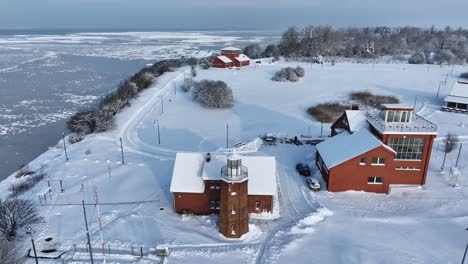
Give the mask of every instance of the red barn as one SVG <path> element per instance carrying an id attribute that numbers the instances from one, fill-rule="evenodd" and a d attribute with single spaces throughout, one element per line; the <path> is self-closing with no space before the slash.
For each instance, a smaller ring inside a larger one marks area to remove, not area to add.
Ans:
<path id="1" fill-rule="evenodd" d="M 267 212 L 273 213 L 273 198 L 276 194 L 276 162 L 274 157 L 254 156 L 240 156 L 236 154 L 227 155 L 203 155 L 199 153 L 177 153 L 173 173 L 170 190 L 174 197 L 174 208 L 177 213 L 189 212 L 202 215 L 211 214 L 219 214 L 219 225 L 220 233 L 229 238 L 238 238 L 248 232 L 248 224 L 249 214 L 257 214 Z"/>
<path id="2" fill-rule="evenodd" d="M 332 138 L 317 145 L 316 163 L 326 182 L 329 191 L 361 190 L 371 192 L 388 193 L 392 185 L 424 185 L 425 183 L 434 139 L 437 135 L 437 126 L 429 121 L 413 113 L 413 107 L 399 104 L 385 104 L 378 114 L 359 110 L 347 110 L 332 126 Z"/>
<path id="3" fill-rule="evenodd" d="M 229 47 L 221 49 L 221 56 L 217 56 L 217 57 L 213 59 L 212 64 L 213 67 L 221 68 L 232 67 L 232 66 L 239 67 L 246 66 L 250 64 L 250 59 L 249 57 L 245 55 L 240 53 L 240 49 L 233 47 Z"/>

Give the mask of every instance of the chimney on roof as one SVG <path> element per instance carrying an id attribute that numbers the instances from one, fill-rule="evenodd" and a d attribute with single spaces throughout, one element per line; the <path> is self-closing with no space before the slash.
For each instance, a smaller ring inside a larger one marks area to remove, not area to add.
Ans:
<path id="1" fill-rule="evenodd" d="M 359 104 L 352 104 L 351 106 L 351 110 L 359 110 L 360 108 Z"/>
<path id="2" fill-rule="evenodd" d="M 206 154 L 206 159 L 205 159 L 208 164 L 211 160 L 211 154 L 209 153 Z"/>

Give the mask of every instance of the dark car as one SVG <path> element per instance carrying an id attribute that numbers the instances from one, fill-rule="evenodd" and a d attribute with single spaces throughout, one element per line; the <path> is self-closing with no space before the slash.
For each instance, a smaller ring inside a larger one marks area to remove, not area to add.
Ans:
<path id="1" fill-rule="evenodd" d="M 296 169 L 299 174 L 303 176 L 310 176 L 311 174 L 310 168 L 307 164 L 299 163 L 296 165 Z"/>

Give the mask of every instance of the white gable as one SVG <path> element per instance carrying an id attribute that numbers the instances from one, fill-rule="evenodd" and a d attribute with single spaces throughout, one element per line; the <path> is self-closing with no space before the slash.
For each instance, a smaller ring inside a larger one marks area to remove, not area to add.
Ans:
<path id="1" fill-rule="evenodd" d="M 212 155 L 210 162 L 205 162 L 204 154 L 198 153 L 178 153 L 176 158 L 170 192 L 175 192 L 204 193 L 204 180 L 220 180 L 221 174 L 221 168 L 227 164 L 227 159 L 226 155 Z M 267 156 L 242 156 L 242 165 L 248 168 L 248 195 L 275 195 L 277 190 L 276 179 L 276 162 L 275 157 Z"/>
<path id="2" fill-rule="evenodd" d="M 237 57 L 235 57 L 236 60 L 240 62 L 249 61 L 250 59 L 249 57 L 244 54 L 241 54 Z"/>
<path id="3" fill-rule="evenodd" d="M 374 149 L 384 144 L 372 134 L 368 130 L 364 129 L 354 133 L 353 134 L 343 133 L 324 141 L 316 146 L 317 150 L 328 168 L 331 168 L 337 165 L 354 158 L 359 155 Z"/>

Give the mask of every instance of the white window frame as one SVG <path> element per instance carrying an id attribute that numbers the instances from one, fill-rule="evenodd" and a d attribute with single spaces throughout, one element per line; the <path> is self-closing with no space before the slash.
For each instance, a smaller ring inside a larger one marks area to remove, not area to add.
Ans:
<path id="1" fill-rule="evenodd" d="M 255 210 L 260 210 L 261 204 L 261 202 L 260 201 L 256 201 L 255 204 Z"/>
<path id="2" fill-rule="evenodd" d="M 234 215 L 236 214 L 236 208 L 235 204 L 232 204 L 232 209 L 231 207 L 232 211 L 231 209 L 231 214 Z"/>
<path id="3" fill-rule="evenodd" d="M 368 177 L 368 182 L 366 183 L 371 184 L 375 184 L 379 185 L 383 184 L 383 177 L 379 176 L 370 176 L 372 177 Z M 381 182 L 377 182 L 377 178 L 381 178 Z M 373 181 L 369 181 L 369 178 L 373 178 Z"/>
<path id="4" fill-rule="evenodd" d="M 236 235 L 236 230 L 235 232 L 236 225 L 232 224 L 231 227 L 231 235 Z"/>
<path id="5" fill-rule="evenodd" d="M 366 158 L 364 157 L 360 157 L 359 164 L 359 165 L 364 166 L 362 165 L 366 165 Z M 362 159 L 364 159 L 364 162 L 362 162 Z"/>
<path id="6" fill-rule="evenodd" d="M 215 205 L 216 204 L 215 201 L 211 200 L 213 201 L 210 201 L 210 209 L 215 209 L 216 208 Z"/>
<path id="7" fill-rule="evenodd" d="M 386 158 L 384 157 L 373 157 L 371 161 L 371 165 L 374 166 L 385 166 L 386 164 Z M 377 163 L 374 163 L 374 159 L 376 158 L 377 159 Z M 381 162 L 383 159 L 383 163 Z"/>
<path id="8" fill-rule="evenodd" d="M 215 206 L 216 204 L 215 209 L 220 209 L 220 201 L 215 201 Z"/>

